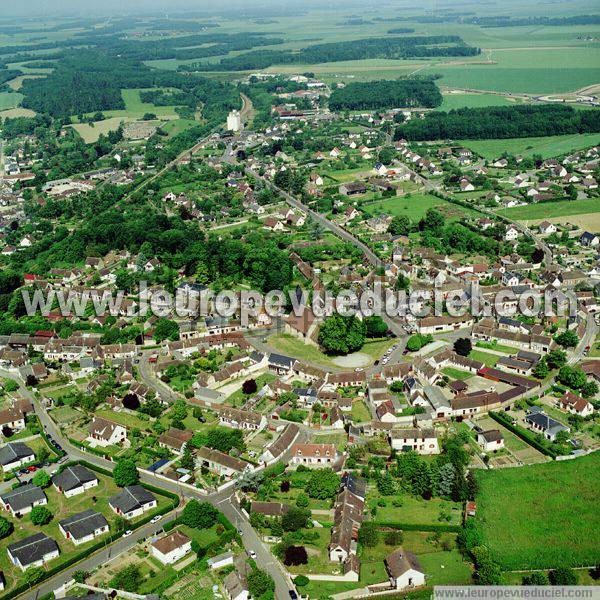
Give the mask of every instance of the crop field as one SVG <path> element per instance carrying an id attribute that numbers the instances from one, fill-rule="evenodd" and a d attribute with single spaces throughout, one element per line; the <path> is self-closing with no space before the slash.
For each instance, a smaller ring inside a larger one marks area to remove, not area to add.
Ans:
<path id="1" fill-rule="evenodd" d="M 583 200 L 550 202 L 532 204 L 525 206 L 503 209 L 498 213 L 512 219 L 526 221 L 541 219 L 552 219 L 590 213 L 594 213 L 598 208 L 598 199 L 581 199 Z"/>
<path id="2" fill-rule="evenodd" d="M 459 142 L 486 159 L 498 158 L 503 152 L 507 151 L 513 154 L 520 154 L 524 156 L 541 155 L 543 159 L 554 157 L 590 147 L 600 143 L 600 134 L 594 133 L 578 134 L 541 137 L 515 138 L 488 140 L 463 140 Z"/>
<path id="3" fill-rule="evenodd" d="M 93 126 L 87 123 L 80 123 L 70 126 L 78 132 L 86 143 L 95 143 L 102 134 L 106 135 L 111 131 L 116 131 L 122 123 L 126 122 L 128 119 L 124 117 L 112 117 L 100 121 L 94 122 Z"/>
<path id="4" fill-rule="evenodd" d="M 439 109 L 446 111 L 454 109 L 467 107 L 472 108 L 478 108 L 492 106 L 507 106 L 514 105 L 515 101 L 501 95 L 495 94 L 453 93 L 448 93 L 443 95 L 443 102 Z"/>
<path id="5" fill-rule="evenodd" d="M 157 106 L 153 104 L 142 102 L 140 96 L 140 89 L 123 89 L 121 92 L 125 105 L 125 110 L 114 110 L 102 111 L 107 118 L 120 117 L 141 118 L 147 113 L 151 113 L 162 119 L 174 119 L 178 118 L 173 106 Z"/>
<path id="6" fill-rule="evenodd" d="M 0 111 L 11 109 L 18 107 L 20 103 L 23 98 L 23 95 L 19 93 L 4 92 L 0 92 Z"/>
<path id="7" fill-rule="evenodd" d="M 434 196 L 428 194 L 415 193 L 401 197 L 394 197 L 369 203 L 360 208 L 371 215 L 383 214 L 384 213 L 394 216 L 399 215 L 404 215 L 408 217 L 413 221 L 417 221 L 423 217 L 429 208 L 436 208 L 442 212 L 448 219 L 453 220 L 463 219 L 465 215 L 471 215 L 476 213 L 460 206 L 454 205 Z"/>
<path id="8" fill-rule="evenodd" d="M 600 480 L 597 475 L 600 468 L 600 454 L 595 453 L 573 460 L 535 465 L 518 468 L 478 472 L 480 490 L 477 498 L 478 510 L 476 521 L 482 533 L 484 542 L 490 549 L 502 568 L 507 570 L 553 568 L 563 566 L 586 566 L 600 563 L 600 547 L 595 536 L 590 533 L 600 531 L 600 515 L 596 508 L 600 487 Z"/>

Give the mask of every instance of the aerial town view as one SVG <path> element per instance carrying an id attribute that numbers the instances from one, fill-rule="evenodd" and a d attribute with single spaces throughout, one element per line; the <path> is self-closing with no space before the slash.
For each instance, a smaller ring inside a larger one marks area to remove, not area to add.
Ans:
<path id="1" fill-rule="evenodd" d="M 0 600 L 300 600 L 496 598 L 600 598 L 600 3 L 596 0 L 425 0 L 222 0 L 3 0 L 0 4 Z"/>

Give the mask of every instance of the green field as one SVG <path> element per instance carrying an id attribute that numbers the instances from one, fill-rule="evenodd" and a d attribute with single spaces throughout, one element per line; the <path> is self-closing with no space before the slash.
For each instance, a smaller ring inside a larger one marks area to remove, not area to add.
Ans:
<path id="1" fill-rule="evenodd" d="M 18 107 L 24 96 L 20 93 L 6 92 L 0 92 L 0 111 L 12 109 Z"/>
<path id="2" fill-rule="evenodd" d="M 466 107 L 473 108 L 478 108 L 492 106 L 510 106 L 516 103 L 503 96 L 495 94 L 482 94 L 454 93 L 452 94 L 444 94 L 443 99 L 443 103 L 438 109 L 446 111 L 454 109 Z"/>
<path id="3" fill-rule="evenodd" d="M 517 155 L 530 156 L 538 154 L 545 158 L 549 158 L 569 153 L 596 145 L 600 143 L 600 134 L 576 134 L 556 136 L 483 140 L 463 140 L 458 142 L 487 159 L 494 159 L 499 157 L 505 152 Z"/>
<path id="4" fill-rule="evenodd" d="M 501 356 L 477 350 L 472 350 L 468 356 L 473 360 L 483 362 L 486 366 L 490 367 L 494 367 L 498 361 L 501 357 Z"/>
<path id="5" fill-rule="evenodd" d="M 387 214 L 394 216 L 399 215 L 405 215 L 415 222 L 424 217 L 428 209 L 435 207 L 443 213 L 447 219 L 454 220 L 462 219 L 466 215 L 471 215 L 476 214 L 474 211 L 449 203 L 432 195 L 420 193 L 415 193 L 405 196 L 388 198 L 362 205 L 361 209 L 370 215 Z"/>
<path id="6" fill-rule="evenodd" d="M 86 143 L 93 143 L 97 141 L 101 135 L 105 135 L 112 131 L 116 131 L 122 123 L 126 122 L 128 118 L 122 117 L 111 117 L 100 121 L 94 122 L 93 126 L 87 123 L 78 123 L 70 126 L 77 131 Z"/>
<path id="7" fill-rule="evenodd" d="M 600 454 L 595 453 L 574 460 L 491 471 L 478 471 L 480 490 L 477 496 L 478 511 L 476 521 L 482 533 L 484 542 L 490 549 L 502 568 L 507 570 L 553 568 L 564 566 L 588 566 L 600 563 L 600 549 L 594 531 L 600 531 L 600 514 L 597 509 L 597 501 L 600 494 Z"/>
<path id="8" fill-rule="evenodd" d="M 544 219 L 583 214 L 593 213 L 598 211 L 598 199 L 583 199 L 585 200 L 565 201 L 531 204 L 526 206 L 509 208 L 499 211 L 499 214 L 506 216 L 514 220 L 527 220 Z"/>

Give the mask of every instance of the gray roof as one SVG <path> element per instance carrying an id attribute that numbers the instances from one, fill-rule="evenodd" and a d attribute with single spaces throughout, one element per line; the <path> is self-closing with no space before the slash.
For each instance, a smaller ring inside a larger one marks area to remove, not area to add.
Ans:
<path id="1" fill-rule="evenodd" d="M 63 492 L 75 489 L 86 483 L 97 480 L 97 476 L 92 471 L 81 465 L 74 465 L 66 468 L 60 473 L 53 476 L 52 481 L 54 485 L 62 490 Z"/>
<path id="2" fill-rule="evenodd" d="M 35 457 L 34 452 L 25 444 L 21 442 L 13 442 L 7 444 L 0 449 L 0 465 L 7 465 L 19 460 L 30 456 Z"/>
<path id="3" fill-rule="evenodd" d="M 19 560 L 22 565 L 26 566 L 40 560 L 48 553 L 58 550 L 58 546 L 53 539 L 41 532 L 29 537 L 28 537 L 8 546 L 7 549 L 14 558 Z"/>
<path id="4" fill-rule="evenodd" d="M 117 495 L 110 498 L 109 502 L 111 506 L 125 513 L 135 510 L 155 500 L 155 496 L 140 485 L 127 486 Z"/>
<path id="5" fill-rule="evenodd" d="M 1 501 L 5 505 L 10 505 L 12 512 L 18 512 L 33 505 L 34 503 L 47 498 L 46 497 L 42 489 L 30 483 L 15 489 L 0 496 Z"/>
<path id="6" fill-rule="evenodd" d="M 91 509 L 87 510 L 69 517 L 60 521 L 59 523 L 63 530 L 71 535 L 75 539 L 81 539 L 93 533 L 98 529 L 105 527 L 109 524 L 106 519 L 102 514 Z"/>
<path id="7" fill-rule="evenodd" d="M 570 429 L 558 421 L 548 416 L 542 411 L 537 411 L 531 412 L 526 416 L 526 421 L 527 421 L 537 426 L 544 431 L 547 431 L 551 433 L 556 433 L 560 431 L 570 431 Z"/>
<path id="8" fill-rule="evenodd" d="M 442 407 L 450 407 L 450 402 L 444 395 L 440 388 L 430 385 L 425 385 L 423 388 L 425 394 L 428 400 L 434 409 L 438 409 Z"/>
<path id="9" fill-rule="evenodd" d="M 295 361 L 295 359 L 287 356 L 275 353 L 271 353 L 269 356 L 269 363 L 278 366 L 287 368 L 291 368 Z"/>

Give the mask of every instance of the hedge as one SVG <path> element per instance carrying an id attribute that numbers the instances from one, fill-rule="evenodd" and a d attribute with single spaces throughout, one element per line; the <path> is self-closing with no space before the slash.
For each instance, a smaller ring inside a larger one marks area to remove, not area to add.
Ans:
<path id="1" fill-rule="evenodd" d="M 388 522 L 374 521 L 375 525 L 378 527 L 404 530 L 409 531 L 443 532 L 459 532 L 461 528 L 460 525 L 441 524 L 418 524 L 412 523 Z"/>
<path id="2" fill-rule="evenodd" d="M 72 445 L 85 451 L 105 459 L 110 460 L 105 453 L 94 448 L 92 448 L 76 440 L 69 438 L 68 440 Z"/>
<path id="3" fill-rule="evenodd" d="M 39 584 L 55 575 L 76 564 L 88 556 L 114 542 L 122 537 L 122 531 L 111 533 L 107 538 L 98 542 L 83 552 L 47 570 L 41 579 L 35 585 Z M 150 522 L 153 517 L 159 514 L 163 515 L 175 509 L 179 504 L 179 497 L 177 494 L 140 482 L 143 487 L 155 493 L 166 497 L 172 500 L 171 504 L 166 506 L 158 511 L 154 511 L 141 520 L 131 525 L 132 532 L 136 530 Z M 90 469 L 106 476 L 112 477 L 112 473 L 108 470 L 83 460 L 67 462 L 64 466 L 70 466 L 78 464 L 85 466 Z M 25 583 L 15 588 L 12 588 L 8 594 L 0 596 L 0 600 L 9 600 L 31 589 L 29 585 Z"/>
<path id="4" fill-rule="evenodd" d="M 513 425 L 512 420 L 504 415 L 503 413 L 498 413 L 491 411 L 488 413 L 491 418 L 495 420 L 528 444 L 539 451 L 543 454 L 555 459 L 558 453 L 552 449 L 540 443 L 536 438 L 534 434 L 518 426 Z"/>

